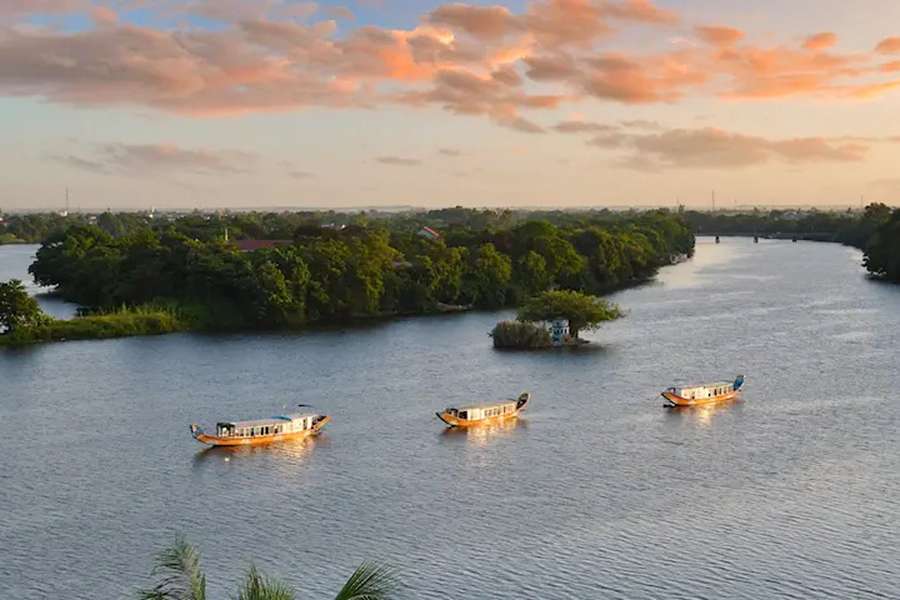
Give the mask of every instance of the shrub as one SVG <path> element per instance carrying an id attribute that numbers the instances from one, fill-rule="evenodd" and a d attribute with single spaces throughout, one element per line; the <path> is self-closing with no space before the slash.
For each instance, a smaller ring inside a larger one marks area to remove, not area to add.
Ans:
<path id="1" fill-rule="evenodd" d="M 533 323 L 514 321 L 504 321 L 497 323 L 491 334 L 495 348 L 507 348 L 530 349 L 546 348 L 552 345 L 550 334 L 546 329 Z"/>

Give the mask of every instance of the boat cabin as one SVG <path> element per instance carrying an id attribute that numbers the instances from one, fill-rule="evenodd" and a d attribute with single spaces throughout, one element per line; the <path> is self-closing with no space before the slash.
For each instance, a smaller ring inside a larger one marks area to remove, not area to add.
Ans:
<path id="1" fill-rule="evenodd" d="M 516 402 L 510 402 L 497 405 L 479 406 L 469 406 L 457 408 L 448 408 L 446 413 L 461 420 L 477 421 L 497 417 L 511 416 L 516 413 L 517 409 Z"/>
<path id="2" fill-rule="evenodd" d="M 216 426 L 216 436 L 223 438 L 247 438 L 278 435 L 303 431 L 312 429 L 316 421 L 317 414 L 300 414 L 277 416 L 267 419 L 232 422 L 219 422 Z"/>
<path id="3" fill-rule="evenodd" d="M 669 388 L 670 392 L 682 398 L 689 400 L 705 400 L 728 394 L 734 391 L 734 384 L 730 382 L 720 382 L 713 384 L 680 388 Z"/>

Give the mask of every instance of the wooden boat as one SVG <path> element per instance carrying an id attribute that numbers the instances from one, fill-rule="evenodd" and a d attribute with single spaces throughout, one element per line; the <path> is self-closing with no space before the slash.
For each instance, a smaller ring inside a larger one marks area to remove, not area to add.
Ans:
<path id="1" fill-rule="evenodd" d="M 257 420 L 216 423 L 216 435 L 206 434 L 198 424 L 191 424 L 190 429 L 193 438 L 202 443 L 214 446 L 231 446 L 260 445 L 297 439 L 317 435 L 330 420 L 329 416 L 312 413 L 298 413 Z"/>
<path id="2" fill-rule="evenodd" d="M 710 404 L 732 400 L 738 396 L 744 383 L 744 375 L 738 375 L 734 382 L 722 382 L 682 387 L 672 387 L 661 393 L 662 397 L 667 401 L 666 406 L 674 407 L 695 406 Z"/>
<path id="3" fill-rule="evenodd" d="M 512 399 L 498 403 L 457 407 L 448 407 L 442 412 L 436 412 L 437 417 L 451 427 L 468 427 L 495 422 L 517 417 L 519 413 L 525 409 L 530 399 L 530 393 L 524 392 L 516 400 Z"/>

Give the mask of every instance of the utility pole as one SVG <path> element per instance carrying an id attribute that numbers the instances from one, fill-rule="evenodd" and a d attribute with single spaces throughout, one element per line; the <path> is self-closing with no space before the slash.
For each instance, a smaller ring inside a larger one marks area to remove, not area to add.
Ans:
<path id="1" fill-rule="evenodd" d="M 713 190 L 711 195 L 712 203 L 712 211 L 715 212 L 716 210 L 716 194 L 715 190 Z"/>

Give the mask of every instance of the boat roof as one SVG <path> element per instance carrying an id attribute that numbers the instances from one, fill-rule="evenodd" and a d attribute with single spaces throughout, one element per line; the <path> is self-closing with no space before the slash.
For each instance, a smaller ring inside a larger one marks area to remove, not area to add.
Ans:
<path id="1" fill-rule="evenodd" d="M 314 413 L 297 413 L 285 415 L 275 416 L 269 418 L 263 419 L 240 421 L 227 421 L 219 422 L 218 425 L 229 425 L 235 427 L 255 427 L 275 425 L 308 417 L 312 417 L 319 416 Z"/>
<path id="2" fill-rule="evenodd" d="M 720 381 L 718 382 L 700 384 L 686 385 L 675 386 L 681 389 L 703 388 L 708 387 L 713 387 L 730 386 L 734 384 L 734 381 Z"/>
<path id="3" fill-rule="evenodd" d="M 470 405 L 457 407 L 457 410 L 485 409 L 489 408 L 493 408 L 501 406 L 510 404 L 515 405 L 518 400 L 512 399 L 476 405 Z"/>

